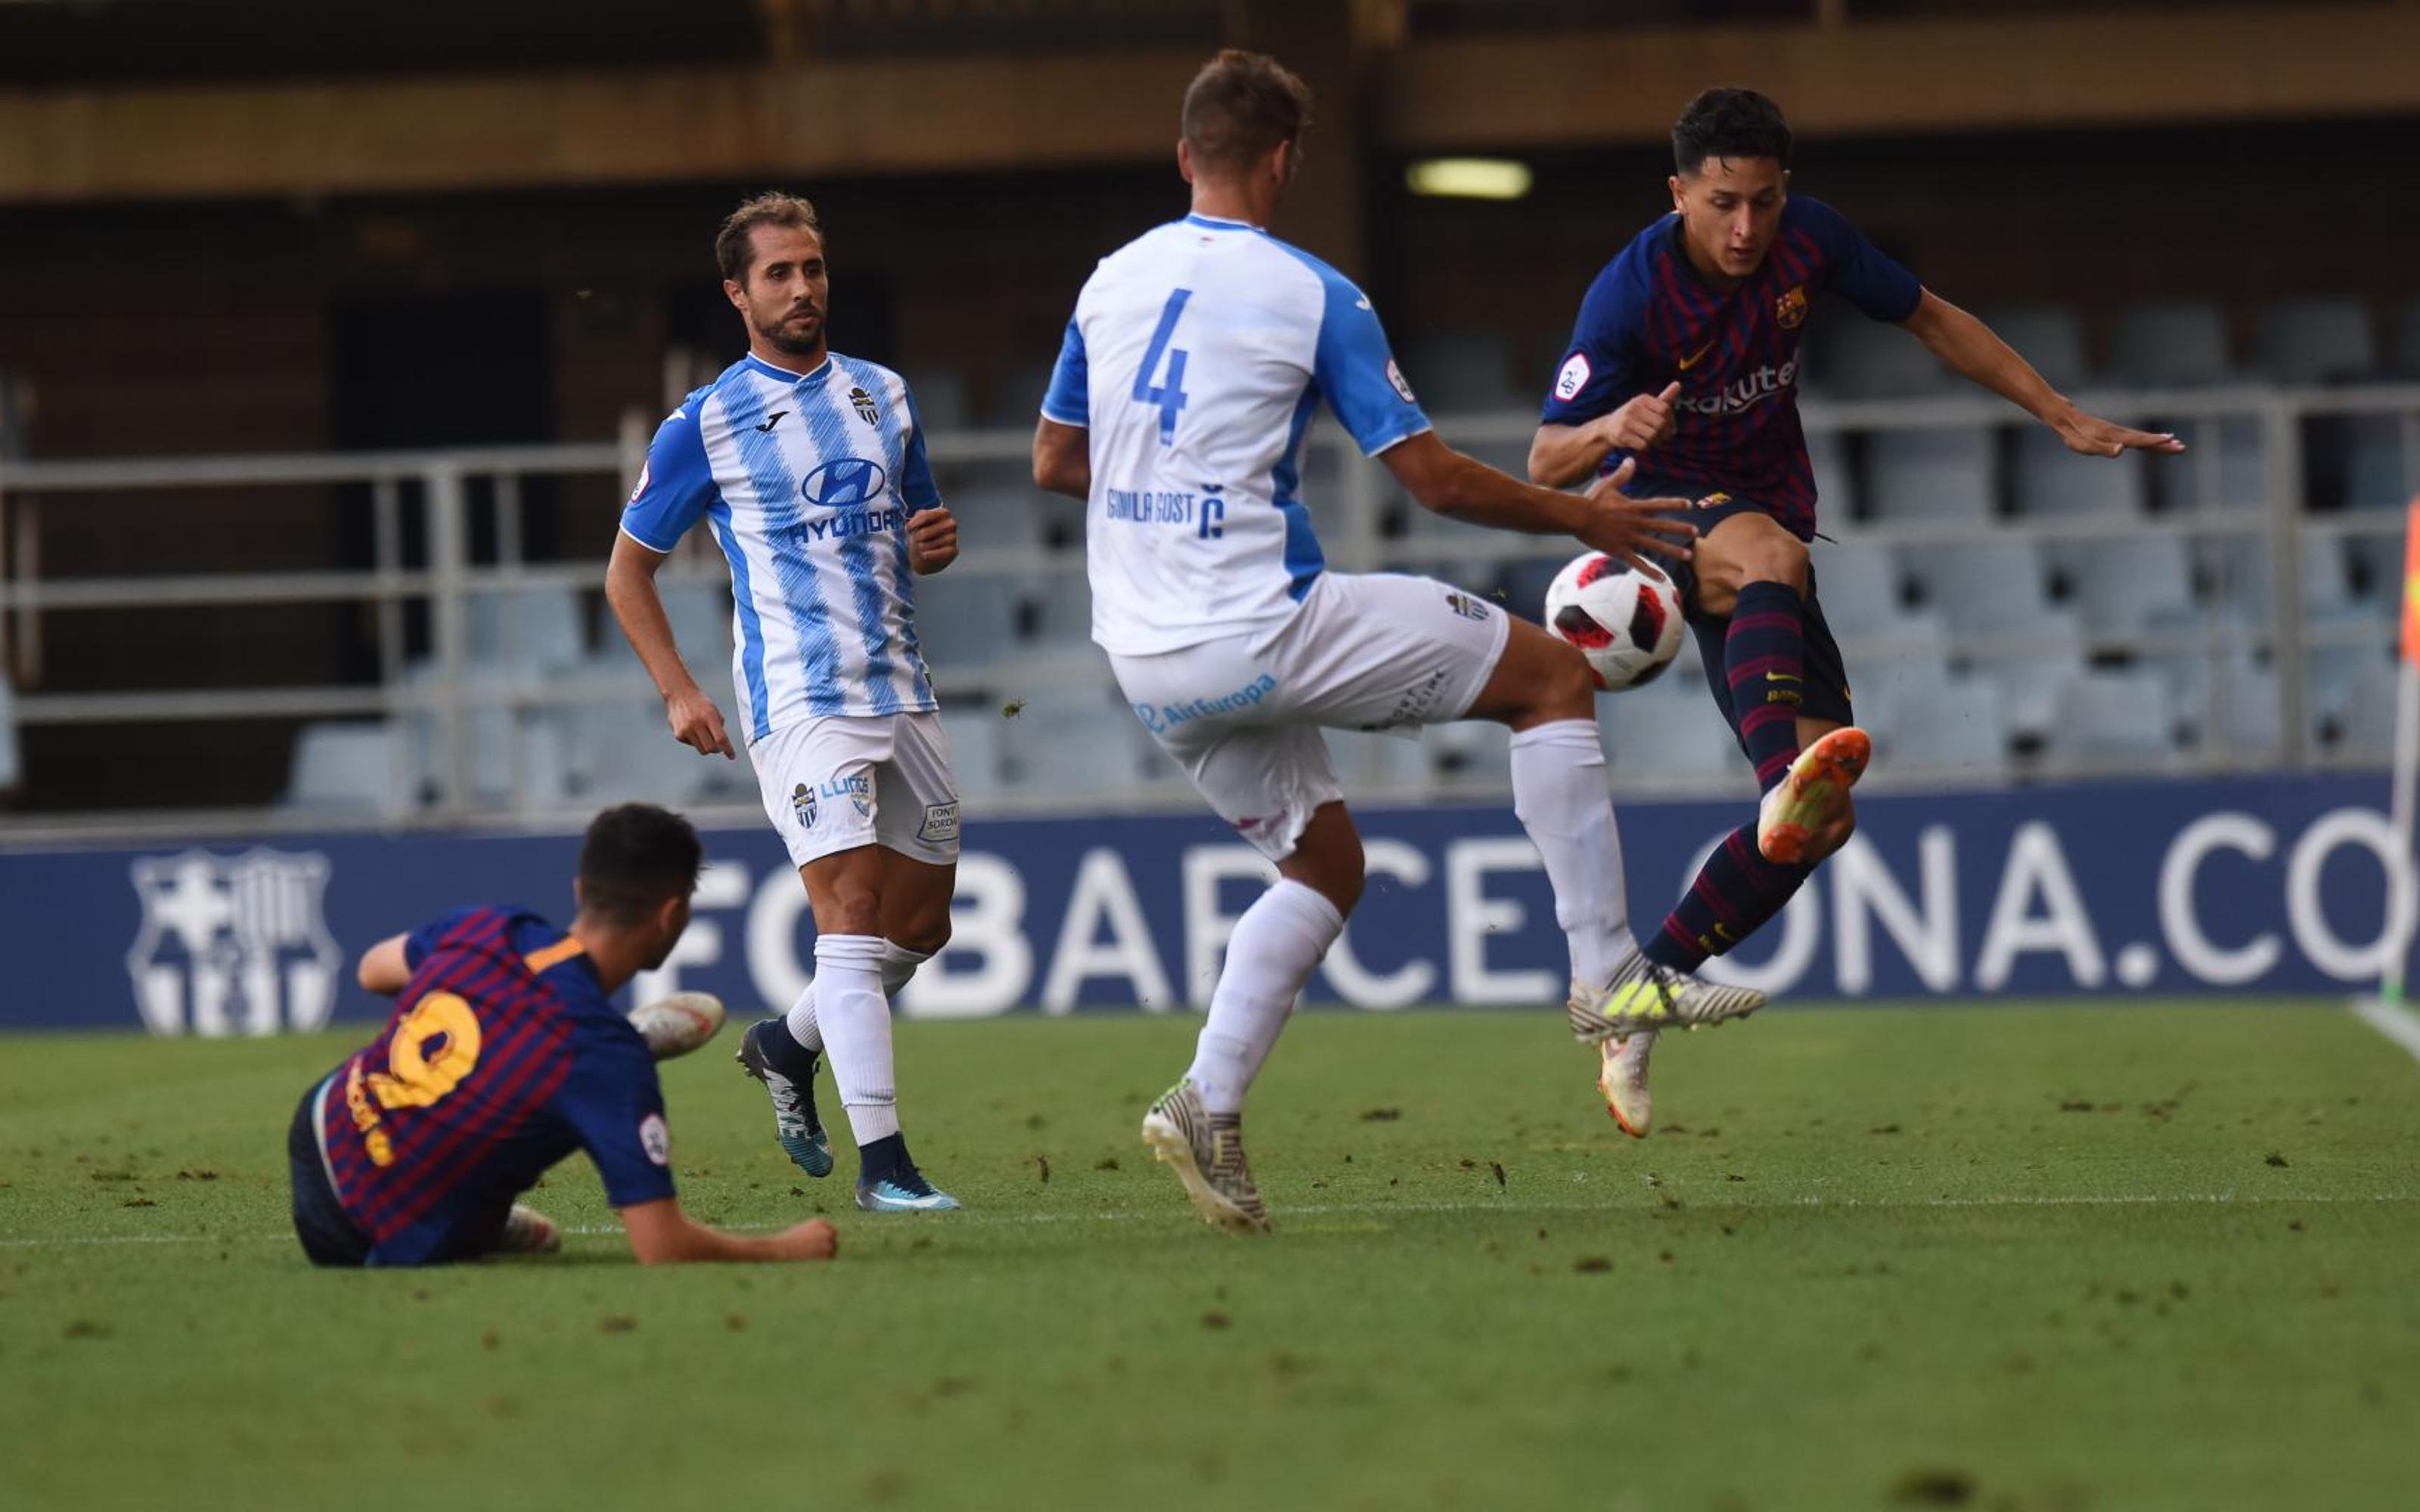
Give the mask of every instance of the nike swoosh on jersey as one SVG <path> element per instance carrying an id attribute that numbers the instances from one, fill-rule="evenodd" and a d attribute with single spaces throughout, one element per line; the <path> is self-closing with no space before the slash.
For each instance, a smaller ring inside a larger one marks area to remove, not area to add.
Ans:
<path id="1" fill-rule="evenodd" d="M 1718 337 L 1716 341 L 1711 341 L 1695 353 L 1681 359 L 1677 364 L 1680 371 L 1688 371 L 1699 363 L 1718 343 Z"/>

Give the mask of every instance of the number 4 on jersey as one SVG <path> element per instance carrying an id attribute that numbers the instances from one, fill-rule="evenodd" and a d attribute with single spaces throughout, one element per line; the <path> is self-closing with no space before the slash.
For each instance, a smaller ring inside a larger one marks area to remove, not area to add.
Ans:
<path id="1" fill-rule="evenodd" d="M 1171 445 L 1178 414 L 1187 405 L 1183 383 L 1188 354 L 1185 349 L 1169 349 L 1169 343 L 1192 291 L 1180 287 L 1171 293 L 1163 310 L 1133 385 L 1132 398 L 1159 409 L 1159 435 L 1162 445 Z M 1164 352 L 1168 361 L 1166 382 L 1155 386 L 1152 377 L 1158 369 Z"/>

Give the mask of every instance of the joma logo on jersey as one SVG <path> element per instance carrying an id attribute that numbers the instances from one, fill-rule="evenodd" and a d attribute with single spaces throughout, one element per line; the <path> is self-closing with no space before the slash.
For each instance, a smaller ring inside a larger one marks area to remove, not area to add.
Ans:
<path id="1" fill-rule="evenodd" d="M 840 508 L 868 503 L 881 497 L 888 483 L 887 472 L 879 464 L 863 458 L 848 457 L 825 463 L 807 474 L 800 486 L 801 494 L 808 501 L 823 507 Z"/>
<path id="2" fill-rule="evenodd" d="M 131 878 L 143 910 L 140 933 L 125 958 L 139 1011 L 153 1033 L 212 1036 L 316 1029 L 326 1022 L 334 1007 L 342 955 L 324 920 L 324 895 L 331 870 L 327 856 L 256 849 L 230 858 L 198 850 L 134 861 Z"/>

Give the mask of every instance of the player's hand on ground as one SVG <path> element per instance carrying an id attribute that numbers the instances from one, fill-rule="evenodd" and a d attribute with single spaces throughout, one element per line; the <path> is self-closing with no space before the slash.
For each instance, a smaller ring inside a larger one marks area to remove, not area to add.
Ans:
<path id="1" fill-rule="evenodd" d="M 2124 427 L 2078 410 L 2053 424 L 2069 450 L 2082 455 L 2113 457 L 2130 450 L 2147 450 L 2172 454 L 2185 451 L 2185 443 L 2172 433 L 2154 433 Z"/>
<path id="2" fill-rule="evenodd" d="M 789 1260 L 814 1260 L 833 1258 L 837 1250 L 837 1229 L 829 1220 L 818 1218 L 805 1221 L 773 1236 L 773 1242 L 782 1258 Z"/>
<path id="3" fill-rule="evenodd" d="M 1575 533 L 1582 543 L 1652 575 L 1660 575 L 1639 553 L 1647 552 L 1675 560 L 1686 560 L 1693 554 L 1691 545 L 1699 533 L 1696 525 L 1671 516 L 1693 507 L 1691 501 L 1673 498 L 1632 498 L 1622 491 L 1636 472 L 1636 460 L 1627 459 L 1612 473 L 1599 480 L 1584 496 L 1591 507 L 1589 518 Z"/>
<path id="4" fill-rule="evenodd" d="M 721 711 L 710 698 L 693 687 L 666 698 L 668 724 L 674 738 L 704 754 L 720 754 L 736 761 L 736 751 L 725 730 Z"/>
<path id="5" fill-rule="evenodd" d="M 937 507 L 917 511 L 908 521 L 908 540 L 911 570 L 920 576 L 937 573 L 954 561 L 958 553 L 956 519 L 946 508 Z"/>
<path id="6" fill-rule="evenodd" d="M 1634 452 L 1663 443 L 1672 436 L 1675 424 L 1675 402 L 1682 387 L 1676 379 L 1656 394 L 1638 394 L 1598 421 L 1600 436 L 1611 449 Z"/>

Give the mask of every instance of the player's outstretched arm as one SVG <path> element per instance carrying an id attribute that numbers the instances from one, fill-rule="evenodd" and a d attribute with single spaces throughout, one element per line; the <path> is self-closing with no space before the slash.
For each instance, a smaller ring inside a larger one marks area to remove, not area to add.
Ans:
<path id="1" fill-rule="evenodd" d="M 2132 448 L 2177 454 L 2186 448 L 2172 433 L 2152 433 L 2120 426 L 2083 411 L 2054 388 L 2027 362 L 1978 318 L 1927 290 L 1921 293 L 1916 309 L 1904 324 L 1932 353 L 1954 371 L 2019 406 L 2054 429 L 2071 451 L 2089 455 L 2116 456 Z"/>
<path id="2" fill-rule="evenodd" d="M 1668 516 L 1690 508 L 1690 501 L 1676 499 L 1631 499 L 1620 491 L 1636 469 L 1630 461 L 1580 496 L 1530 486 L 1447 446 L 1431 432 L 1419 433 L 1386 450 L 1379 458 L 1422 506 L 1440 515 L 1476 524 L 1522 532 L 1572 535 L 1591 548 L 1642 567 L 1641 552 L 1685 560 L 1698 531 L 1690 523 Z"/>
<path id="3" fill-rule="evenodd" d="M 769 1235 L 730 1235 L 690 1219 L 674 1197 L 668 1198 L 632 1205 L 620 1212 L 635 1257 L 644 1264 L 709 1261 L 782 1261 L 829 1259 L 837 1252 L 837 1233 L 830 1222 L 814 1218 Z"/>
<path id="4" fill-rule="evenodd" d="M 406 953 L 407 934 L 397 934 L 372 945 L 363 955 L 357 968 L 357 980 L 365 990 L 379 995 L 391 996 L 400 992 L 409 982 L 411 971 Z"/>
<path id="5" fill-rule="evenodd" d="M 1038 422 L 1032 447 L 1033 478 L 1037 488 L 1088 501 L 1091 479 L 1088 430 L 1044 418 Z"/>
<path id="6" fill-rule="evenodd" d="M 639 543 L 626 531 L 617 536 L 607 571 L 606 596 L 620 626 L 652 678 L 666 704 L 669 726 L 675 738 L 705 754 L 719 754 L 737 760 L 719 708 L 697 686 L 681 657 L 654 579 L 666 555 Z"/>

